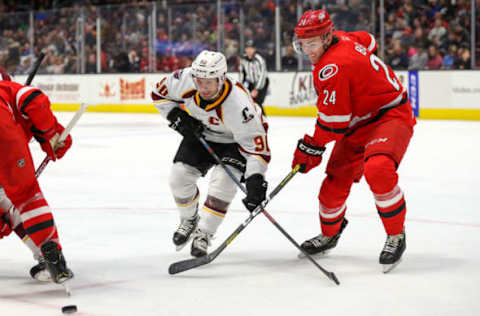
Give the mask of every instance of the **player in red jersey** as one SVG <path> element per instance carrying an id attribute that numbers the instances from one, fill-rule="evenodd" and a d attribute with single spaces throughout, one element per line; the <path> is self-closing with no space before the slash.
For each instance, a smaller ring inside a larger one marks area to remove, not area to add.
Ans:
<path id="1" fill-rule="evenodd" d="M 73 142 L 69 135 L 64 142 L 57 144 L 57 140 L 64 128 L 57 121 L 50 108 L 49 98 L 39 89 L 14 82 L 3 72 L 0 84 L 0 151 L 2 155 L 0 166 L 0 238 L 6 236 L 14 229 L 17 234 L 26 236 L 41 252 L 39 260 L 44 261 L 53 281 L 59 283 L 71 278 L 73 274 L 66 266 L 53 217 L 51 210 L 40 189 L 39 184 L 35 176 L 35 170 L 28 144 L 32 137 L 38 141 L 42 149 L 53 161 L 62 158 Z"/>
<path id="2" fill-rule="evenodd" d="M 379 258 L 380 264 L 384 265 L 384 272 L 388 272 L 398 264 L 406 246 L 404 226 L 406 210 L 404 195 L 398 184 L 398 175 L 396 171 L 407 149 L 416 121 L 406 92 L 390 67 L 375 55 L 376 43 L 373 36 L 363 31 L 347 33 L 335 30 L 326 10 L 309 10 L 302 15 L 295 29 L 294 47 L 299 52 L 308 56 L 314 67 L 313 74 L 315 88 L 318 95 L 317 105 L 318 115 L 313 136 L 306 135 L 298 141 L 292 165 L 301 164 L 301 172 L 305 173 L 320 164 L 326 143 L 336 141 L 326 169 L 327 176 L 322 183 L 319 194 L 321 234 L 304 242 L 302 246 L 309 254 L 322 253 L 336 246 L 341 233 L 348 223 L 345 217 L 346 201 L 353 183 L 359 181 L 364 174 L 374 197 L 377 209 L 388 237 Z"/>

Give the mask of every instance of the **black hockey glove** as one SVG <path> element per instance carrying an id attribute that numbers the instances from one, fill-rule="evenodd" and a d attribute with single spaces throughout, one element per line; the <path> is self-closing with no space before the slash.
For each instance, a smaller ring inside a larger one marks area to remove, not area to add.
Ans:
<path id="1" fill-rule="evenodd" d="M 265 200 L 268 183 L 264 179 L 262 175 L 257 173 L 252 175 L 246 179 L 246 183 L 247 195 L 242 201 L 246 207 L 250 212 L 254 211 L 259 204 Z"/>
<path id="2" fill-rule="evenodd" d="M 185 137 L 190 137 L 194 138 L 198 136 L 203 132 L 204 128 L 203 124 L 198 120 L 189 115 L 188 113 L 176 107 L 168 113 L 167 118 L 170 122 L 169 127 L 175 130 Z"/>

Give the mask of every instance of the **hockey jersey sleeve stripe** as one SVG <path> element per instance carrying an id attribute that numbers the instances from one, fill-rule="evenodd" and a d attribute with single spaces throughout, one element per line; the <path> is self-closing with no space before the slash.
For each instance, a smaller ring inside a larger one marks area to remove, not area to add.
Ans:
<path id="1" fill-rule="evenodd" d="M 270 163 L 271 157 L 272 156 L 264 154 L 254 153 L 247 151 L 240 146 L 239 145 L 239 149 L 243 152 L 249 155 L 255 156 L 260 159 L 260 160 L 266 164 Z"/>
<path id="2" fill-rule="evenodd" d="M 318 115 L 321 120 L 328 123 L 338 123 L 349 122 L 352 116 L 352 114 L 344 115 L 325 115 L 324 113 L 320 112 L 318 112 Z"/>
<path id="3" fill-rule="evenodd" d="M 325 131 L 330 132 L 337 134 L 343 134 L 347 132 L 348 128 L 335 128 L 329 127 L 325 125 L 321 124 L 317 119 L 317 126 L 321 129 Z"/>
<path id="4" fill-rule="evenodd" d="M 34 98 L 42 94 L 40 90 L 36 90 L 30 91 L 32 90 L 25 91 L 20 95 L 22 89 L 18 92 L 17 97 L 17 107 L 20 111 L 22 114 L 26 115 L 26 109 L 27 107 Z M 23 96 L 26 96 L 22 102 L 21 100 Z"/>

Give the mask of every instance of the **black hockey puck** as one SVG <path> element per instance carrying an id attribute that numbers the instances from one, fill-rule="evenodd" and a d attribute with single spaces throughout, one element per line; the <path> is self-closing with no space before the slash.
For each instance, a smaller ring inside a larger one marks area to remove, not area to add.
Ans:
<path id="1" fill-rule="evenodd" d="M 76 312 L 77 312 L 77 306 L 75 305 L 67 305 L 62 307 L 62 313 L 65 314 L 72 314 Z"/>

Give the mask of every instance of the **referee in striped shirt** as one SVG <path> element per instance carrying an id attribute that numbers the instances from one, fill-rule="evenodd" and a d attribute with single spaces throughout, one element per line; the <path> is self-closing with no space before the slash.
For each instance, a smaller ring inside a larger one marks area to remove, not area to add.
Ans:
<path id="1" fill-rule="evenodd" d="M 241 58 L 239 70 L 240 76 L 239 80 L 245 88 L 249 90 L 253 99 L 262 109 L 263 114 L 265 114 L 263 107 L 263 103 L 266 95 L 269 84 L 269 80 L 267 76 L 267 71 L 265 59 L 256 52 L 253 40 L 248 40 L 246 43 L 245 54 Z"/>

